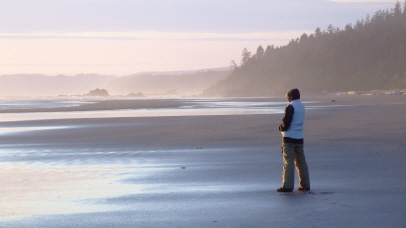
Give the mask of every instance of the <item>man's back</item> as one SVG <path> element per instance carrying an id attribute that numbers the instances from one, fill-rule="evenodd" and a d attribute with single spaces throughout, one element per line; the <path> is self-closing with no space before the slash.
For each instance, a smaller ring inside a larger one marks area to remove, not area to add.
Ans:
<path id="1" fill-rule="evenodd" d="M 301 103 L 299 99 L 295 100 L 293 100 L 290 104 L 293 108 L 293 117 L 290 126 L 287 131 L 283 132 L 282 131 L 283 137 L 287 137 L 297 139 L 302 139 L 304 138 L 303 131 L 303 127 L 305 116 L 305 108 L 303 104 Z"/>

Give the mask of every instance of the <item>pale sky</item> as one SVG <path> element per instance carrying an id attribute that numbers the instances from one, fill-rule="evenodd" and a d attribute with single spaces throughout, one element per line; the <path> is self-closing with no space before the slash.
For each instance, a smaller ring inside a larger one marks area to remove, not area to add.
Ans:
<path id="1" fill-rule="evenodd" d="M 194 70 L 229 66 L 231 59 L 240 62 L 242 50 L 245 48 L 254 53 L 259 45 L 283 45 L 305 33 L 310 34 L 318 27 L 324 29 L 330 24 L 342 28 L 349 23 L 354 24 L 357 19 L 362 19 L 380 9 L 394 8 L 395 0 L 360 0 L 356 1 L 344 0 L 329 1 L 325 0 L 0 0 L 0 74 L 35 73 L 51 75 L 63 74 L 72 75 L 83 73 L 114 74 L 119 76 L 148 71 L 163 71 Z"/>

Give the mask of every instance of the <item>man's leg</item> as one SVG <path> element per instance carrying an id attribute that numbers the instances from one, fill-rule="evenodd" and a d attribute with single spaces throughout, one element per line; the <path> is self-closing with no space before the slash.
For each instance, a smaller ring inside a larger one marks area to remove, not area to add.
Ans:
<path id="1" fill-rule="evenodd" d="M 294 144 L 288 143 L 283 143 L 283 161 L 284 163 L 282 177 L 282 188 L 287 189 L 293 189 L 294 187 Z"/>
<path id="2" fill-rule="evenodd" d="M 310 189 L 310 181 L 308 168 L 304 153 L 303 144 L 295 144 L 295 149 L 294 158 L 296 166 L 296 171 L 297 169 L 299 179 L 300 187 L 304 188 L 305 189 Z"/>

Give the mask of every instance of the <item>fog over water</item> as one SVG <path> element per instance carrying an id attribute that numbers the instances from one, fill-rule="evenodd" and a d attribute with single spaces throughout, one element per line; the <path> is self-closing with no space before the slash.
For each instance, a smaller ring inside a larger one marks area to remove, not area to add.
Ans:
<path id="1" fill-rule="evenodd" d="M 182 116 L 218 115 L 249 114 L 266 114 L 279 113 L 283 112 L 283 105 L 277 102 L 266 102 L 262 101 L 258 102 L 236 101 L 232 99 L 228 100 L 204 99 L 189 99 L 179 100 L 181 105 L 175 108 L 134 109 L 129 108 L 118 110 L 79 111 L 59 112 L 47 112 L 46 108 L 70 107 L 97 102 L 95 101 L 80 101 L 52 100 L 37 100 L 3 101 L 3 109 L 27 109 L 44 108 L 43 111 L 37 112 L 14 113 L 10 114 L 4 113 L 0 114 L 0 118 L 5 121 L 37 120 L 41 119 L 45 120 L 75 118 L 104 118 L 125 117 Z"/>
<path id="2" fill-rule="evenodd" d="M 284 112 L 286 102 L 267 101 L 267 98 L 258 98 L 253 100 L 243 99 L 236 99 L 232 98 L 226 99 L 167 99 L 168 101 L 173 100 L 179 102 L 180 106 L 172 108 L 132 108 L 128 107 L 123 109 L 111 110 L 77 111 L 46 111 L 50 108 L 75 107 L 87 104 L 93 104 L 99 101 L 115 101 L 110 99 L 78 100 L 60 99 L 49 98 L 51 99 L 5 100 L 0 100 L 1 110 L 16 110 L 17 113 L 0 113 L 0 117 L 3 122 L 10 121 L 44 120 L 88 118 L 107 118 L 130 117 L 154 117 L 177 116 L 194 116 L 217 115 L 241 115 L 264 114 L 280 114 Z M 320 103 L 316 101 L 303 102 L 309 105 L 308 109 L 312 109 L 312 104 Z M 321 108 L 324 106 L 314 106 L 314 108 Z M 28 110 L 19 113 L 18 110 Z M 37 109 L 35 112 L 28 111 Z M 143 99 L 147 101 L 150 99 Z"/>

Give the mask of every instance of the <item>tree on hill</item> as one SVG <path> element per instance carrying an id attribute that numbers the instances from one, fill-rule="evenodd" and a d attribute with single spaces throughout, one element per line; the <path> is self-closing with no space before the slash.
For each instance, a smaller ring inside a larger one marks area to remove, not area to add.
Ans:
<path id="1" fill-rule="evenodd" d="M 257 49 L 255 56 L 257 58 L 262 58 L 264 55 L 264 50 L 262 46 L 260 45 Z"/>
<path id="2" fill-rule="evenodd" d="M 245 48 L 244 47 L 242 54 L 242 56 L 241 65 L 245 65 L 249 60 L 252 56 L 251 53 L 252 52 L 250 52 Z"/>
<path id="3" fill-rule="evenodd" d="M 371 17 L 358 21 L 353 25 L 348 23 L 343 30 L 330 24 L 325 31 L 318 28 L 311 35 L 303 34 L 300 38 L 292 39 L 287 45 L 278 47 L 268 46 L 262 56 L 262 46 L 258 47 L 256 55 L 252 55 L 247 49 L 243 50 L 241 66 L 234 69 L 228 78 L 223 80 L 206 90 L 204 95 L 229 96 L 261 96 L 285 93 L 288 89 L 297 87 L 306 92 L 363 90 L 386 89 L 402 89 L 406 87 L 406 0 L 403 9 L 398 1 L 392 10 L 379 10 Z"/>

